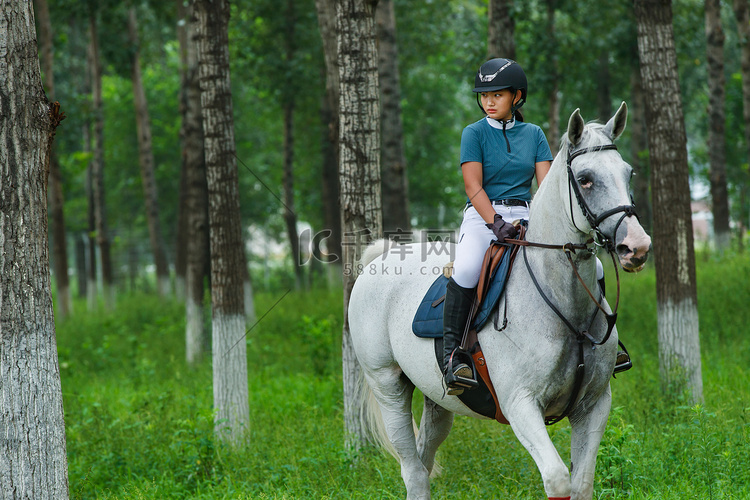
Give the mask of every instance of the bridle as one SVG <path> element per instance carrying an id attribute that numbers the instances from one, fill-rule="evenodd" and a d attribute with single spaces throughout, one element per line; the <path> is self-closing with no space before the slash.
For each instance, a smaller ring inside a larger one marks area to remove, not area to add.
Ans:
<path id="1" fill-rule="evenodd" d="M 609 150 L 618 150 L 614 144 L 609 144 L 567 152 L 567 167 L 569 191 L 574 193 L 579 206 L 595 235 L 584 243 L 567 243 L 563 245 L 554 245 L 517 240 L 505 239 L 506 243 L 522 246 L 525 265 L 535 287 L 545 302 L 576 337 L 579 348 L 579 361 L 576 371 L 573 391 L 564 412 L 558 416 L 545 418 L 545 425 L 551 425 L 558 422 L 570 414 L 575 403 L 583 383 L 585 369 L 583 344 L 588 341 L 595 348 L 606 343 L 609 339 L 616 322 L 620 295 L 620 283 L 619 272 L 615 257 L 615 246 L 613 240 L 624 218 L 633 215 L 637 217 L 634 204 L 620 206 L 605 211 L 597 216 L 591 210 L 582 195 L 580 186 L 572 171 L 572 161 L 581 155 Z M 586 329 L 580 330 L 555 306 L 541 287 L 529 264 L 526 249 L 529 246 L 541 248 L 563 250 L 576 276 L 596 306 Z M 581 277 L 572 256 L 578 249 L 595 254 L 596 250 L 590 247 L 592 243 L 605 249 L 612 257 L 617 279 L 617 293 L 615 306 L 610 315 L 601 305 L 603 297 L 601 290 L 597 299 Z M 590 330 L 599 311 L 603 313 L 607 322 L 607 332 L 599 342 L 591 335 Z M 607 217 L 623 212 L 616 225 L 611 238 L 604 235 L 599 226 Z M 578 231 L 583 232 L 575 223 L 572 201 L 573 196 L 569 196 L 571 220 Z"/>
<path id="2" fill-rule="evenodd" d="M 614 238 L 620 225 L 627 216 L 634 216 L 638 217 L 635 210 L 635 204 L 631 201 L 631 205 L 622 205 L 606 211 L 597 216 L 592 211 L 583 197 L 580 186 L 572 171 L 572 161 L 576 158 L 585 154 L 609 150 L 617 150 L 615 143 L 593 147 L 580 149 L 576 151 L 568 150 L 566 165 L 568 177 L 569 191 L 573 193 L 581 210 L 596 236 L 595 240 L 598 245 L 604 247 L 610 254 L 614 249 L 614 243 L 611 238 L 604 235 L 599 226 L 604 220 L 613 215 L 622 212 L 623 214 L 618 221 L 612 234 L 612 238 Z M 573 196 L 569 196 L 571 219 L 576 229 L 583 232 L 576 224 L 573 209 Z"/>

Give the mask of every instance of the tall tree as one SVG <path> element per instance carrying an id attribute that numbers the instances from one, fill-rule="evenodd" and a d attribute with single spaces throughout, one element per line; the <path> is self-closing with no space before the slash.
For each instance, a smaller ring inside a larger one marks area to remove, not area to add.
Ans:
<path id="1" fill-rule="evenodd" d="M 710 180 L 713 215 L 713 224 L 716 247 L 720 252 L 727 248 L 730 242 L 729 211 L 726 166 L 725 109 L 724 44 L 725 38 L 721 22 L 721 0 L 705 0 L 705 7 L 709 101 L 708 143 L 710 167 Z"/>
<path id="2" fill-rule="evenodd" d="M 282 100 L 283 116 L 283 178 L 284 202 L 285 208 L 284 215 L 292 256 L 293 266 L 295 274 L 295 286 L 298 290 L 302 285 L 303 280 L 301 263 L 299 258 L 300 252 L 300 246 L 299 235 L 297 231 L 297 216 L 295 211 L 294 194 L 294 124 L 295 96 L 294 92 L 285 92 Z M 295 37 L 295 19 L 294 0 L 287 0 L 285 11 L 284 42 L 284 60 L 287 68 L 293 68 L 296 48 Z"/>
<path id="3" fill-rule="evenodd" d="M 208 195 L 204 155 L 202 121 L 200 104 L 201 94 L 198 78 L 198 72 L 194 25 L 194 15 L 192 4 L 187 6 L 180 0 L 178 4 L 179 14 L 182 24 L 180 40 L 183 73 L 182 78 L 181 107 L 182 119 L 181 132 L 183 153 L 182 158 L 182 169 L 185 182 L 181 195 L 185 220 L 184 237 L 186 248 L 184 252 L 185 266 L 186 336 L 186 361 L 193 366 L 200 360 L 207 343 L 204 328 L 203 314 L 204 282 L 210 270 L 208 228 Z"/>
<path id="4" fill-rule="evenodd" d="M 348 305 L 356 274 L 356 264 L 368 243 L 382 234 L 382 220 L 380 184 L 380 169 L 378 85 L 378 72 L 375 21 L 376 0 L 338 0 L 336 14 L 336 26 L 338 39 L 339 95 L 339 145 L 339 172 L 341 196 L 341 215 L 343 235 L 344 295 L 344 320 L 342 344 L 344 399 L 344 421 L 347 432 L 347 444 L 355 449 L 365 440 L 359 417 L 361 402 L 357 400 L 356 390 L 360 369 L 351 340 L 348 318 Z"/>
<path id="5" fill-rule="evenodd" d="M 560 135 L 560 121 L 559 70 L 557 48 L 558 45 L 556 31 L 556 13 L 558 0 L 546 0 L 547 22 L 546 38 L 545 42 L 547 55 L 549 61 L 549 65 L 548 69 L 549 75 L 547 79 L 550 85 L 548 93 L 549 111 L 548 110 L 549 126 L 547 133 L 548 140 L 552 154 L 556 156 Z M 612 116 L 608 115 L 607 119 Z"/>
<path id="6" fill-rule="evenodd" d="M 96 205 L 94 189 L 93 185 L 94 171 L 93 161 L 90 161 L 86 171 L 85 187 L 87 202 L 87 229 L 88 231 L 86 235 L 88 264 L 86 277 L 87 303 L 88 310 L 94 310 L 97 306 L 98 295 L 97 270 L 97 251 L 96 228 Z M 84 144 L 84 152 L 91 152 L 91 147 L 90 124 L 87 120 L 87 126 L 83 132 Z"/>
<path id="7" fill-rule="evenodd" d="M 66 317 L 72 312 L 72 301 L 69 282 L 65 223 L 63 207 L 63 195 L 61 170 L 54 143 L 50 153 L 49 166 L 49 207 L 52 230 L 52 244 L 54 272 L 57 290 L 57 296 L 58 314 L 61 319 Z M 39 26 L 40 56 L 47 95 L 50 101 L 55 101 L 55 91 L 53 65 L 54 52 L 52 28 L 47 0 L 34 0 L 35 9 Z"/>
<path id="8" fill-rule="evenodd" d="M 646 107 L 639 65 L 635 64 L 632 68 L 630 77 L 631 85 L 631 95 L 629 119 L 628 127 L 631 135 L 630 145 L 631 149 L 631 162 L 635 175 L 632 182 L 634 201 L 642 224 L 649 234 L 651 233 L 652 219 L 649 166 L 648 155 L 648 138 L 646 120 Z M 634 46 L 637 61 L 637 42 Z"/>
<path id="9" fill-rule="evenodd" d="M 180 99 L 179 110 L 181 118 L 180 132 L 181 156 L 180 182 L 179 187 L 177 226 L 176 230 L 174 262 L 175 272 L 175 295 L 178 300 L 185 300 L 187 296 L 186 288 L 188 232 L 188 217 L 187 198 L 188 186 L 186 162 L 186 156 L 187 128 L 186 124 L 188 72 L 188 51 L 192 45 L 194 51 L 194 47 L 188 31 L 191 22 L 189 18 L 190 4 L 180 0 L 175 0 L 177 15 L 176 33 L 180 49 Z M 202 151 L 202 134 L 200 140 Z"/>
<path id="10" fill-rule="evenodd" d="M 182 127 L 180 133 L 182 140 L 182 176 L 185 180 L 181 195 L 185 222 L 184 235 L 185 283 L 185 356 L 188 364 L 194 365 L 202 358 L 204 349 L 207 343 L 203 325 L 203 298 L 205 290 L 204 281 L 210 271 L 208 228 L 208 187 L 206 183 L 206 165 L 204 160 L 203 139 L 203 122 L 201 118 L 201 90 L 198 81 L 198 63 L 195 42 L 195 23 L 192 4 L 185 6 L 181 0 L 177 3 L 181 20 L 180 43 L 182 62 L 182 86 L 181 99 Z"/>
<path id="11" fill-rule="evenodd" d="M 743 118 L 745 126 L 745 144 L 748 151 L 748 158 L 750 162 L 750 2 L 747 0 L 733 0 L 733 7 L 737 23 L 741 46 L 741 62 L 742 84 L 743 106 Z M 746 207 L 750 194 L 750 169 L 746 169 L 745 181 L 740 183 L 740 207 Z M 741 250 L 743 247 L 744 237 L 744 233 L 750 226 L 750 216 L 743 210 L 740 216 L 740 223 L 741 229 L 739 241 Z"/>
<path id="12" fill-rule="evenodd" d="M 0 0 L 0 116 L 0 220 L 0 401 L 0 497 L 7 499 L 68 499 L 68 476 L 62 394 L 56 344 L 47 241 L 47 183 L 51 144 L 60 116 L 58 107 L 49 103 L 43 91 L 36 39 L 34 14 L 31 0 Z"/>
<path id="13" fill-rule="evenodd" d="M 605 124 L 612 115 L 611 80 L 609 68 L 610 62 L 610 52 L 609 48 L 602 48 L 598 60 L 597 87 L 598 118 Z"/>
<path id="14" fill-rule="evenodd" d="M 339 74 L 337 58 L 336 7 L 335 0 L 315 0 L 319 29 L 322 41 L 325 63 L 326 85 L 326 92 L 321 104 L 321 119 L 325 126 L 322 147 L 323 164 L 322 169 L 322 190 L 323 216 L 325 228 L 330 231 L 330 235 L 326 240 L 327 249 L 329 253 L 340 257 L 342 253 L 341 238 L 341 220 L 338 169 L 339 163 Z M 340 269 L 340 259 L 334 265 L 330 265 L 328 269 Z"/>
<path id="15" fill-rule="evenodd" d="M 102 67 L 99 46 L 96 11 L 92 5 L 89 20 L 91 85 L 92 91 L 92 108 L 94 117 L 93 152 L 93 157 L 91 165 L 91 181 L 95 223 L 95 236 L 101 261 L 101 265 L 104 299 L 107 307 L 113 307 L 115 298 L 114 293 L 114 275 L 111 254 L 106 205 L 104 174 L 105 170 L 104 159 L 104 117 L 102 97 Z"/>
<path id="16" fill-rule="evenodd" d="M 232 104 L 228 42 L 228 26 L 230 7 L 227 0 L 196 0 L 194 4 L 199 77 L 208 191 L 211 268 L 213 380 L 217 436 L 235 444 L 241 442 L 249 423 L 249 411 L 243 278 L 245 262 L 240 215 L 239 190 Z"/>
<path id="17" fill-rule="evenodd" d="M 513 14 L 514 0 L 489 0 L 488 11 L 488 58 L 501 57 L 515 60 L 516 56 L 515 35 L 515 20 Z"/>
<path id="18" fill-rule="evenodd" d="M 404 144 L 401 102 L 402 97 L 398 61 L 398 47 L 394 4 L 392 0 L 379 0 L 376 10 L 376 18 L 378 49 L 381 108 L 382 168 L 382 186 L 383 228 L 387 232 L 411 231 L 409 206 L 407 166 Z"/>
<path id="19" fill-rule="evenodd" d="M 166 251 L 161 228 L 158 195 L 155 173 L 155 164 L 152 143 L 151 127 L 147 101 L 141 69 L 137 16 L 135 7 L 130 7 L 128 15 L 128 30 L 131 46 L 131 76 L 136 117 L 136 127 L 138 138 L 139 161 L 140 165 L 150 243 L 154 259 L 157 281 L 157 290 L 161 296 L 168 296 L 171 291 L 169 268 Z"/>
<path id="20" fill-rule="evenodd" d="M 660 371 L 664 389 L 688 390 L 693 400 L 698 402 L 703 400 L 695 267 L 690 201 L 689 173 L 684 116 L 682 106 L 672 20 L 671 0 L 634 0 L 643 86 L 646 97 L 653 205 L 660 208 L 654 211 L 654 226 L 653 230 L 657 279 L 657 303 Z"/>

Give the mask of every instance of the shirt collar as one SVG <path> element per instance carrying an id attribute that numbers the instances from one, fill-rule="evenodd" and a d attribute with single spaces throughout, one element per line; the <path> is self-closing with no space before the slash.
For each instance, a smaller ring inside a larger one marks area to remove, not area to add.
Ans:
<path id="1" fill-rule="evenodd" d="M 491 127 L 502 130 L 503 128 L 503 121 L 496 120 L 487 116 L 486 120 Z M 510 121 L 504 122 L 506 131 L 514 127 L 516 121 L 513 117 Z"/>

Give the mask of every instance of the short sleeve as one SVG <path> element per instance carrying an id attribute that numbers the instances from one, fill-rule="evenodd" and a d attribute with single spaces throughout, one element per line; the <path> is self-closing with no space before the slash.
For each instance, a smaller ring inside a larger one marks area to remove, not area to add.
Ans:
<path id="1" fill-rule="evenodd" d="M 478 127 L 468 126 L 462 131 L 460 154 L 460 164 L 467 162 L 474 161 L 484 163 L 483 157 Z"/>
<path id="2" fill-rule="evenodd" d="M 548 142 L 541 128 L 537 128 L 537 149 L 535 162 L 550 161 L 554 159 L 551 152 Z"/>

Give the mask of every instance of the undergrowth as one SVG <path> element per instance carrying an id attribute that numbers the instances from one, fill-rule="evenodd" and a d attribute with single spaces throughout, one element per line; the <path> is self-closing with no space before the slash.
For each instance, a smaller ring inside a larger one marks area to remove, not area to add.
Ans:
<path id="1" fill-rule="evenodd" d="M 283 291 L 260 294 L 255 298 L 258 315 L 271 311 L 247 334 L 251 423 L 245 444 L 233 450 L 216 441 L 213 431 L 211 365 L 210 354 L 194 369 L 184 362 L 184 306 L 143 294 L 120 298 L 115 311 L 86 313 L 84 303 L 76 303 L 76 314 L 56 327 L 64 398 L 71 499 L 403 499 L 405 492 L 396 461 L 377 450 L 365 449 L 355 455 L 344 450 L 340 365 L 341 292 L 292 292 L 280 301 Z M 738 257 L 697 263 L 705 403 L 696 406 L 679 394 L 664 394 L 660 387 L 656 325 L 655 279 L 653 270 L 622 276 L 622 297 L 618 329 L 633 358 L 634 368 L 612 380 L 613 409 L 599 453 L 594 497 L 598 499 L 739 499 L 750 498 L 750 340 L 746 334 L 750 319 L 749 261 Z M 539 473 L 532 460 L 508 427 L 491 422 L 457 417 L 452 432 L 437 456 L 445 472 L 431 481 L 434 499 L 512 499 L 545 498 Z M 565 421 L 548 429 L 564 460 L 569 462 L 570 428 Z"/>

